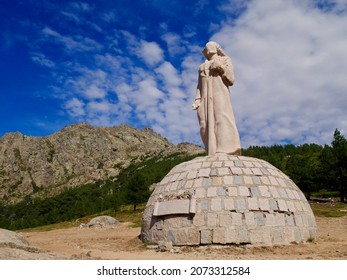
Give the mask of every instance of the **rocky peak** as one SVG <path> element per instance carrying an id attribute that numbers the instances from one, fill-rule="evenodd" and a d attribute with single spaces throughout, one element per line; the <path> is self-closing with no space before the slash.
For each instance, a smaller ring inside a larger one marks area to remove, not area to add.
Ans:
<path id="1" fill-rule="evenodd" d="M 0 140 L 0 199 L 8 203 L 18 202 L 28 195 L 39 196 L 48 196 L 57 194 L 65 188 L 73 188 L 85 183 L 116 176 L 121 168 L 127 166 L 131 161 L 144 155 L 149 156 L 170 154 L 179 152 L 192 154 L 203 152 L 200 147 L 187 143 L 176 146 L 150 128 L 140 130 L 127 125 L 108 127 L 95 127 L 85 122 L 65 127 L 60 131 L 46 137 L 31 137 L 25 136 L 18 132 L 5 134 Z"/>

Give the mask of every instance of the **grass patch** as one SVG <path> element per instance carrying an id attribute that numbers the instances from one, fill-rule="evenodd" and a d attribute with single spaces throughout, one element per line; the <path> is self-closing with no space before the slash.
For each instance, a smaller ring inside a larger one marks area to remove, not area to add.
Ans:
<path id="1" fill-rule="evenodd" d="M 137 227 L 141 227 L 142 219 L 142 215 L 146 205 L 145 203 L 144 203 L 137 206 L 137 210 L 135 211 L 133 210 L 133 206 L 131 205 L 121 206 L 119 211 L 113 214 L 113 217 L 119 221 L 120 222 L 130 222 L 132 223 L 132 227 L 136 228 Z"/>
<path id="2" fill-rule="evenodd" d="M 331 205 L 330 203 L 313 203 L 312 202 L 311 207 L 315 216 L 322 217 L 342 217 L 347 215 L 347 204 L 345 203 L 338 202 L 336 203 Z"/>
<path id="3" fill-rule="evenodd" d="M 78 226 L 83 223 L 88 223 L 92 219 L 99 216 L 105 216 L 105 215 L 114 217 L 116 219 L 120 222 L 128 222 L 132 223 L 131 227 L 135 228 L 137 227 L 141 227 L 142 219 L 142 215 L 146 205 L 145 203 L 138 205 L 136 212 L 133 211 L 133 205 L 127 205 L 121 206 L 119 211 L 115 212 L 112 209 L 108 210 L 78 219 L 72 221 L 68 221 L 47 225 L 31 228 L 21 229 L 20 232 L 41 232 L 54 230 L 61 229 L 65 229 Z"/>
<path id="4" fill-rule="evenodd" d="M 76 221 L 67 221 L 63 222 L 54 224 L 41 226 L 32 228 L 28 228 L 19 230 L 21 232 L 42 232 L 54 230 L 61 229 L 65 229 L 77 226 L 80 224 Z"/>

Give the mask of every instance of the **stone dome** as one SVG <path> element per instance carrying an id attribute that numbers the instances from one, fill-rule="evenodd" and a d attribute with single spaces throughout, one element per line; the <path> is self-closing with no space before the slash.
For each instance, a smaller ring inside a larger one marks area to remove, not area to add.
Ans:
<path id="1" fill-rule="evenodd" d="M 291 179 L 274 166 L 263 160 L 249 157 L 222 154 L 211 156 L 199 157 L 175 166 L 157 186 L 149 199 L 143 215 L 141 237 L 144 242 L 157 243 L 161 241 L 170 242 L 174 245 L 240 244 L 267 245 L 282 245 L 297 242 L 304 242 L 316 236 L 316 222 L 310 206 L 302 192 Z"/>

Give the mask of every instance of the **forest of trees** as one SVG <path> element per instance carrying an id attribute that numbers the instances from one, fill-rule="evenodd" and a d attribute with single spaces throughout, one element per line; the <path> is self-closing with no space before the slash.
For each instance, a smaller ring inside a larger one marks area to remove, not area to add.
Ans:
<path id="1" fill-rule="evenodd" d="M 331 197 L 338 196 L 341 202 L 345 202 L 347 179 L 347 141 L 337 128 L 334 133 L 332 144 L 322 146 L 315 144 L 305 144 L 297 146 L 291 145 L 276 145 L 269 147 L 264 147 L 252 146 L 247 149 L 243 150 L 243 155 L 250 156 L 266 160 L 289 176 L 298 186 L 304 193 L 309 200 L 313 194 L 320 197 Z"/>
<path id="2" fill-rule="evenodd" d="M 118 176 L 107 180 L 84 185 L 78 188 L 66 190 L 57 196 L 45 199 L 34 198 L 27 196 L 24 202 L 13 205 L 2 205 L 0 200 L 0 228 L 5 228 L 13 230 L 38 226 L 76 219 L 107 210 L 117 211 L 122 204 L 132 204 L 135 211 L 139 204 L 147 201 L 151 193 L 150 186 L 154 183 L 158 182 L 176 165 L 182 162 L 190 160 L 194 157 L 180 154 L 174 154 L 169 156 L 144 157 L 134 160 L 127 168 L 123 168 Z M 312 197 L 338 197 L 341 202 L 345 202 L 347 179 L 347 140 L 336 128 L 331 145 L 304 144 L 299 146 L 289 145 L 275 145 L 268 147 L 252 146 L 242 151 L 243 155 L 259 158 L 267 161 L 278 168 L 289 176 L 305 194 L 308 199 Z"/>

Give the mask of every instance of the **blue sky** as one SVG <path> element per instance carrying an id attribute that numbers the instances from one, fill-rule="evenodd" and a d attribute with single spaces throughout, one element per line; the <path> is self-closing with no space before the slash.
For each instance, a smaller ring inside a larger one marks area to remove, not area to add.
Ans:
<path id="1" fill-rule="evenodd" d="M 70 124 L 85 122 L 100 126 L 128 124 L 138 128 L 149 126 L 174 143 L 185 141 L 201 144 L 195 112 L 190 110 L 195 94 L 198 66 L 203 62 L 202 49 L 209 40 L 217 41 L 234 62 L 235 84 L 230 90 L 237 124 L 240 133 L 242 146 L 257 145 L 318 143 L 330 144 L 335 127 L 347 135 L 347 0 L 246 0 L 202 0 L 198 1 L 188 0 L 165 1 L 155 0 L 132 1 L 114 0 L 83 1 L 41 0 L 2 0 L 0 7 L 0 136 L 7 132 L 19 131 L 29 136 L 44 136 L 53 133 Z"/>

